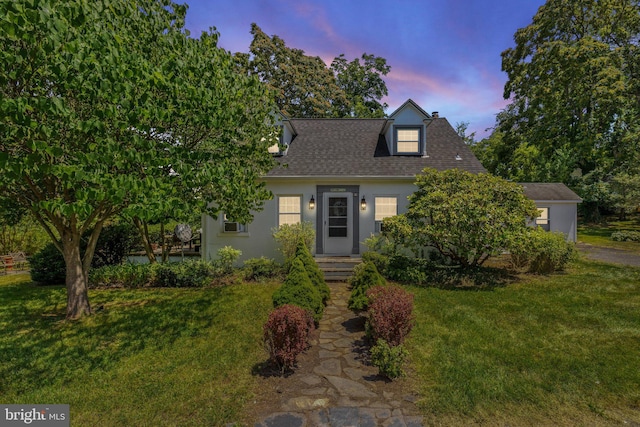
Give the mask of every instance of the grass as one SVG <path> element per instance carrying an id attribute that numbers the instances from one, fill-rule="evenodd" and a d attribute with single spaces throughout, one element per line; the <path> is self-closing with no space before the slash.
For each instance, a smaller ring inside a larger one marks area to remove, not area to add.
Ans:
<path id="1" fill-rule="evenodd" d="M 31 284 L 27 274 L 0 278 L 0 390 L 0 403 L 70 403 L 72 424 L 85 426 L 134 425 L 177 425 L 181 426 L 222 425 L 241 418 L 244 404 L 253 394 L 256 379 L 251 375 L 252 366 L 267 359 L 261 347 L 261 329 L 271 307 L 271 295 L 278 284 L 249 284 L 207 289 L 100 290 L 90 291 L 93 308 L 102 308 L 96 315 L 74 322 L 64 321 L 66 299 L 64 287 L 38 287 Z"/>
<path id="2" fill-rule="evenodd" d="M 577 261 L 566 274 L 544 277 L 529 277 L 508 286 L 487 291 L 458 291 L 419 287 L 409 288 L 415 295 L 417 323 L 407 344 L 421 389 L 420 405 L 430 423 L 445 425 L 469 425 L 477 423 L 524 425 L 591 425 L 640 421 L 640 371 L 638 363 L 640 351 L 640 269 L 593 262 Z"/>
<path id="3" fill-rule="evenodd" d="M 636 231 L 640 232 L 640 214 L 634 216 L 630 216 L 628 220 L 622 221 L 612 219 L 603 224 L 582 224 L 578 226 L 578 241 L 596 246 L 609 247 L 628 251 L 640 254 L 640 242 L 619 242 L 611 240 L 611 234 L 615 231 Z"/>

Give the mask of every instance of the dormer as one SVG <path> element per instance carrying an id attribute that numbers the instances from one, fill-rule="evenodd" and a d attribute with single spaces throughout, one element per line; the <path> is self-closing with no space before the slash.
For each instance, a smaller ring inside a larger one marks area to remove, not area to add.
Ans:
<path id="1" fill-rule="evenodd" d="M 275 130 L 271 138 L 275 143 L 268 148 L 268 152 L 277 157 L 286 155 L 289 146 L 295 135 L 294 129 L 292 127 L 288 118 L 283 113 L 279 112 L 274 114 L 274 126 Z"/>
<path id="2" fill-rule="evenodd" d="M 433 118 L 412 100 L 409 99 L 391 114 L 385 127 L 384 132 L 388 146 L 389 152 L 394 156 L 417 156 L 424 157 L 428 156 L 426 136 L 426 127 Z"/>

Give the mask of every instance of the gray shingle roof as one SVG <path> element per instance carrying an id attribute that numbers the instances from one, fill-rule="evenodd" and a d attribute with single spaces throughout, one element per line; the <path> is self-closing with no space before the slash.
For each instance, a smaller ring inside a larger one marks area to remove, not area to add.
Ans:
<path id="1" fill-rule="evenodd" d="M 580 202 L 583 200 L 563 183 L 520 183 L 523 187 L 525 195 L 532 200 L 543 201 L 569 201 Z"/>
<path id="2" fill-rule="evenodd" d="M 382 134 L 387 119 L 291 119 L 290 123 L 297 134 L 290 145 L 286 156 L 280 157 L 279 162 L 287 167 L 277 167 L 268 173 L 267 177 L 290 177 L 294 176 L 317 177 L 413 177 L 427 167 L 443 170 L 455 168 L 464 169 L 474 173 L 487 172 L 444 117 L 431 120 L 426 129 L 426 144 L 428 157 L 414 156 L 390 156 L 385 138 Z M 460 156 L 461 160 L 456 160 L 456 155 Z"/>

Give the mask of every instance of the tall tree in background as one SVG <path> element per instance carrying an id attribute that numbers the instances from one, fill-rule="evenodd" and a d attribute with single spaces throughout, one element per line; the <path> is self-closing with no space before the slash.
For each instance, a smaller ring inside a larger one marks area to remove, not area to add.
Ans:
<path id="1" fill-rule="evenodd" d="M 638 42 L 640 35 L 640 7 L 637 0 L 549 0 L 538 11 L 530 25 L 517 31 L 515 35 L 516 46 L 502 52 L 502 66 L 508 77 L 503 96 L 512 102 L 498 117 L 497 130 L 500 134 L 499 148 L 492 140 L 493 152 L 503 157 L 494 161 L 494 165 L 511 164 L 494 171 L 510 178 L 532 180 L 569 182 L 575 173 L 587 174 L 599 170 L 602 176 L 631 169 L 638 164 L 639 110 L 640 93 L 638 81 L 640 68 Z"/>
<path id="2" fill-rule="evenodd" d="M 389 105 L 380 103 L 381 99 L 389 93 L 382 76 L 386 76 L 391 71 L 384 58 L 364 53 L 360 59 L 355 59 L 348 63 L 343 53 L 335 58 L 331 65 L 331 69 L 334 73 L 339 87 L 344 91 L 349 102 L 348 106 L 349 110 L 346 115 L 354 117 L 367 118 L 375 118 L 384 117 L 384 111 Z"/>
<path id="3" fill-rule="evenodd" d="M 387 104 L 381 104 L 380 100 L 388 93 L 383 77 L 390 71 L 385 59 L 366 54 L 362 54 L 362 64 L 358 58 L 350 62 L 342 55 L 335 58 L 330 68 L 318 57 L 306 56 L 303 50 L 287 47 L 283 39 L 275 35 L 269 37 L 255 23 L 250 27 L 253 38 L 250 48 L 250 54 L 236 53 L 236 59 L 241 68 L 251 75 L 256 75 L 274 91 L 277 104 L 280 110 L 290 117 L 307 117 L 311 118 L 338 117 L 381 117 Z"/>
<path id="4" fill-rule="evenodd" d="M 0 3 L 0 14 L 3 18 L 0 39 L 0 198 L 7 198 L 29 210 L 47 232 L 66 260 L 67 318 L 76 318 L 91 312 L 87 289 L 87 278 L 96 243 L 104 224 L 120 212 L 141 217 L 180 207 L 184 192 L 188 200 L 199 202 L 190 208 L 198 209 L 213 200 L 212 214 L 222 209 L 238 219 L 249 215 L 246 209 L 260 206 L 260 198 L 270 195 L 250 178 L 271 167 L 271 159 L 267 152 L 270 128 L 269 107 L 273 103 L 265 87 L 256 79 L 237 74 L 231 55 L 216 46 L 217 33 L 204 33 L 200 39 L 190 39 L 184 28 L 185 7 L 166 0 L 19 0 Z M 92 230 L 85 252 L 81 251 L 80 238 L 86 230 Z M 248 180 L 241 179 L 246 171 Z"/>

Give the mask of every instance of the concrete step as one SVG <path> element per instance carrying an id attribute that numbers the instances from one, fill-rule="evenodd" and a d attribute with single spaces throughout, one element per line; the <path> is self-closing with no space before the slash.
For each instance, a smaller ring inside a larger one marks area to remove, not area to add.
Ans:
<path id="1" fill-rule="evenodd" d="M 353 268 L 362 262 L 361 258 L 349 257 L 316 257 L 315 260 L 321 270 L 324 274 L 325 280 L 329 282 L 340 282 L 347 281 L 353 274 Z"/>

